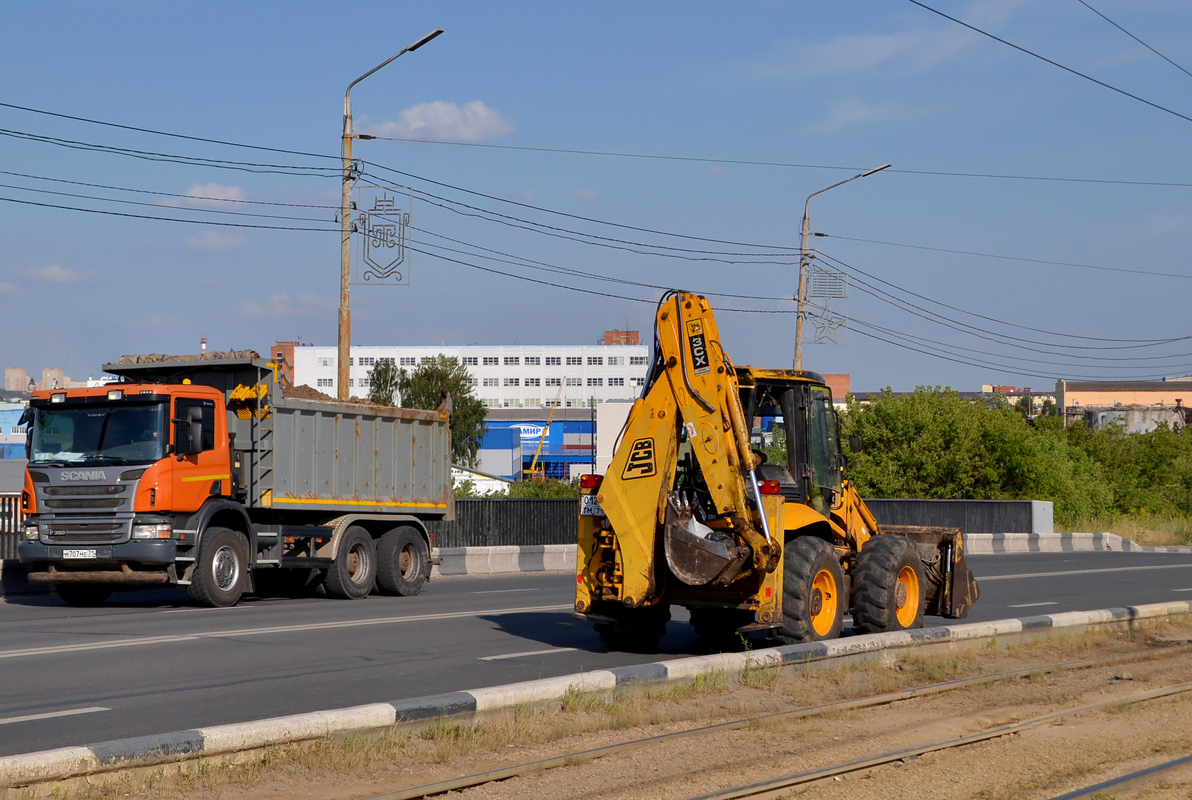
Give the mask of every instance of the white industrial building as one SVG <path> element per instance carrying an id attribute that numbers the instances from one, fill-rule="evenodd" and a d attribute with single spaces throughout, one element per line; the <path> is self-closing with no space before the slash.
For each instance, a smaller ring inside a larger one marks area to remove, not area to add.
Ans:
<path id="1" fill-rule="evenodd" d="M 459 358 L 470 370 L 475 394 L 489 408 L 540 408 L 552 405 L 558 397 L 560 407 L 578 407 L 633 399 L 640 393 L 649 364 L 650 348 L 645 345 L 599 345 L 421 346 L 367 346 L 351 348 L 350 393 L 363 397 L 369 390 L 369 372 L 386 359 L 399 368 L 411 370 L 424 361 L 439 354 Z M 286 376 L 294 385 L 307 385 L 331 395 L 336 395 L 337 348 L 333 346 L 311 346 L 279 341 L 270 357 L 284 365 Z"/>

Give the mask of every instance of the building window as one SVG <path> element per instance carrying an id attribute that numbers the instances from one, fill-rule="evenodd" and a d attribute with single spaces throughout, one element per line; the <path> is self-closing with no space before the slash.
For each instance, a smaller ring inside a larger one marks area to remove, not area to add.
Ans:
<path id="1" fill-rule="evenodd" d="M 630 356 L 629 361 L 630 365 L 636 366 L 645 365 L 647 362 L 647 357 L 643 356 Z"/>
<path id="2" fill-rule="evenodd" d="M 515 377 L 508 377 L 504 379 L 504 386 L 519 386 L 520 382 L 520 379 Z"/>
<path id="3" fill-rule="evenodd" d="M 377 364 L 382 364 L 395 365 L 395 359 L 390 357 L 378 357 L 377 360 Z"/>
<path id="4" fill-rule="evenodd" d="M 416 359 L 413 357 L 400 357 L 400 364 L 403 366 L 412 366 L 416 364 Z"/>
<path id="5" fill-rule="evenodd" d="M 499 366 L 499 359 L 496 357 L 483 357 L 483 365 L 488 366 Z"/>
<path id="6" fill-rule="evenodd" d="M 318 357 L 318 366 L 323 367 L 329 367 L 333 366 L 333 359 L 329 357 Z"/>
<path id="7" fill-rule="evenodd" d="M 587 378 L 587 385 L 590 387 L 603 385 L 603 378 Z"/>
<path id="8" fill-rule="evenodd" d="M 504 359 L 504 366 L 515 366 L 520 365 L 520 357 L 514 356 L 505 356 Z"/>
<path id="9" fill-rule="evenodd" d="M 577 377 L 567 377 L 566 380 L 566 386 L 582 386 L 582 379 Z"/>
<path id="10" fill-rule="evenodd" d="M 334 383 L 333 379 L 325 378 L 318 378 L 317 381 L 317 386 L 320 388 L 329 388 L 333 387 Z"/>
<path id="11" fill-rule="evenodd" d="M 546 359 L 546 366 L 561 366 L 561 357 L 555 356 L 554 357 L 548 356 Z"/>
<path id="12" fill-rule="evenodd" d="M 524 385 L 528 387 L 531 386 L 537 387 L 541 385 L 541 379 L 536 377 L 531 378 L 526 378 Z"/>
<path id="13" fill-rule="evenodd" d="M 479 384 L 479 379 L 472 377 L 468 378 L 468 385 L 472 387 L 477 387 Z"/>
<path id="14" fill-rule="evenodd" d="M 641 377 L 631 378 L 631 385 L 640 387 L 644 386 L 644 378 Z"/>
<path id="15" fill-rule="evenodd" d="M 371 383 L 370 378 L 366 377 L 360 379 L 360 388 L 366 388 L 370 387 Z M 353 379 L 349 379 L 349 385 L 351 385 Z"/>
<path id="16" fill-rule="evenodd" d="M 602 366 L 604 361 L 602 356 L 589 356 L 586 363 L 590 366 Z"/>
<path id="17" fill-rule="evenodd" d="M 484 398 L 482 401 L 485 406 L 489 408 L 496 408 L 500 407 L 500 401 L 495 398 Z"/>
<path id="18" fill-rule="evenodd" d="M 562 378 L 553 378 L 547 377 L 545 385 L 549 387 L 557 387 L 562 385 Z"/>
<path id="19" fill-rule="evenodd" d="M 624 377 L 615 377 L 613 378 L 609 378 L 609 386 L 624 386 Z"/>
<path id="20" fill-rule="evenodd" d="M 375 357 L 361 357 L 357 359 L 360 366 L 374 366 L 377 360 Z"/>
<path id="21" fill-rule="evenodd" d="M 529 365 L 538 366 L 541 362 L 541 358 L 536 356 L 529 356 L 525 358 L 525 365 Z"/>
<path id="22" fill-rule="evenodd" d="M 608 365 L 613 366 L 617 366 L 623 364 L 623 357 L 617 356 L 610 356 L 607 360 Z"/>
<path id="23" fill-rule="evenodd" d="M 483 385 L 487 387 L 490 386 L 499 386 L 500 384 L 499 378 L 483 378 Z"/>
<path id="24" fill-rule="evenodd" d="M 582 357 L 574 356 L 567 356 L 566 359 L 566 364 L 569 366 L 582 366 Z"/>
<path id="25" fill-rule="evenodd" d="M 425 364 L 429 363 L 432 359 L 434 357 L 428 356 L 423 356 L 420 360 L 420 364 Z"/>
<path id="26" fill-rule="evenodd" d="M 541 399 L 527 399 L 523 401 L 525 407 L 530 407 L 534 408 L 541 407 L 542 403 Z"/>
<path id="27" fill-rule="evenodd" d="M 284 358 L 284 354 L 281 350 L 276 353 L 276 360 L 281 360 Z"/>
<path id="28" fill-rule="evenodd" d="M 478 366 L 478 357 L 463 357 L 461 362 L 465 365 L 470 366 Z"/>

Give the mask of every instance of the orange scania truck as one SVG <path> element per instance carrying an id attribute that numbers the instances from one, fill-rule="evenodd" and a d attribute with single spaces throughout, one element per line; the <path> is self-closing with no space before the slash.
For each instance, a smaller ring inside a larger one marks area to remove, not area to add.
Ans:
<path id="1" fill-rule="evenodd" d="M 362 402 L 338 403 L 308 388 L 279 386 L 276 367 L 249 350 L 193 356 L 127 356 L 103 368 L 121 381 L 94 388 L 34 392 L 23 423 L 28 425 L 28 460 L 22 502 L 26 517 L 18 554 L 32 583 L 53 585 L 64 600 L 73 605 L 100 604 L 114 591 L 157 585 L 185 585 L 193 602 L 211 606 L 233 606 L 245 591 L 319 579 L 329 595 L 357 599 L 376 589 L 390 594 L 415 595 L 430 575 L 432 542 L 426 523 L 454 517 L 451 483 L 450 396 L 434 411 L 385 407 Z"/>

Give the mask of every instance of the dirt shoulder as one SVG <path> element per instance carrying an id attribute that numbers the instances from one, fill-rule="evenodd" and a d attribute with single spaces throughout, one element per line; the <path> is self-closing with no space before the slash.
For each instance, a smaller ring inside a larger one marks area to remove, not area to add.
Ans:
<path id="1" fill-rule="evenodd" d="M 1117 653 L 1153 651 L 1192 639 L 1192 621 L 1156 623 L 1130 633 L 1096 632 L 1021 645 L 994 643 L 980 649 L 819 670 L 792 668 L 758 670 L 736 679 L 715 675 L 682 684 L 624 689 L 601 695 L 571 695 L 553 707 L 527 708 L 473 726 L 444 722 L 378 735 L 271 748 L 242 761 L 214 759 L 8 792 L 5 797 L 114 798 L 118 797 L 337 800 L 368 796 L 620 742 L 725 721 L 992 673 Z M 1187 650 L 1106 665 L 993 681 L 873 708 L 822 714 L 805 719 L 762 721 L 743 728 L 656 742 L 630 751 L 452 793 L 451 798 L 687 798 L 720 789 L 969 733 L 1063 709 L 1192 680 L 1192 653 Z M 810 798 L 909 800 L 972 798 L 999 800 L 1046 798 L 1187 754 L 1192 692 L 1149 703 L 1114 706 L 1012 735 L 800 787 L 791 793 Z M 1183 798 L 1192 790 L 1192 769 L 1164 777 L 1162 783 Z M 1145 788 L 1115 797 L 1150 797 Z"/>

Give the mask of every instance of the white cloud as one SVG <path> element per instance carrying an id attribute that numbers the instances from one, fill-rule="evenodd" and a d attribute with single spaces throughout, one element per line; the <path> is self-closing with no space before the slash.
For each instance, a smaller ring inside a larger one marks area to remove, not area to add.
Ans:
<path id="1" fill-rule="evenodd" d="M 238 233 L 228 233 L 212 230 L 207 230 L 184 237 L 182 242 L 185 247 L 196 250 L 208 252 L 219 252 L 243 249 L 249 246 L 250 240 L 246 235 Z"/>
<path id="2" fill-rule="evenodd" d="M 9 282 L 0 282 L 0 295 L 7 294 L 15 294 L 20 290 L 16 283 Z"/>
<path id="3" fill-rule="evenodd" d="M 293 294 L 287 293 L 273 294 L 261 300 L 247 300 L 236 304 L 234 308 L 238 312 L 246 315 L 276 317 L 291 316 L 305 316 L 337 309 L 337 300 L 332 297 L 311 292 L 304 291 Z"/>
<path id="4" fill-rule="evenodd" d="M 214 183 L 207 184 L 193 184 L 183 193 L 186 197 L 176 198 L 168 198 L 162 201 L 162 205 L 178 207 L 207 208 L 226 208 L 238 206 L 246 200 L 243 188 L 236 186 L 231 186 Z"/>
<path id="5" fill-rule="evenodd" d="M 87 276 L 72 269 L 55 264 L 51 264 L 44 267 L 29 268 L 26 272 L 30 277 L 49 282 L 64 284 L 77 282 L 86 278 Z"/>
<path id="6" fill-rule="evenodd" d="M 513 131 L 516 126 L 497 111 L 488 107 L 481 101 L 468 102 L 462 106 L 442 101 L 434 101 L 403 110 L 397 122 L 389 121 L 365 127 L 366 132 L 374 135 L 413 139 L 476 142 L 505 135 Z"/>
<path id="7" fill-rule="evenodd" d="M 802 132 L 814 134 L 822 134 L 834 132 L 848 126 L 860 123 L 889 120 L 907 116 L 906 112 L 893 105 L 870 105 L 854 100 L 845 100 L 833 104 L 825 118 L 805 127 Z"/>

